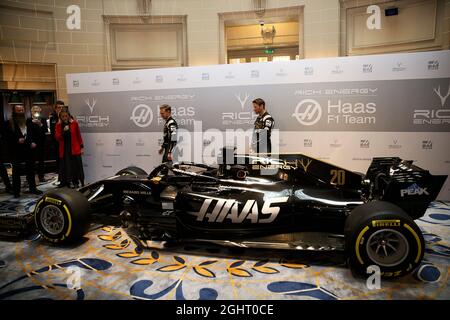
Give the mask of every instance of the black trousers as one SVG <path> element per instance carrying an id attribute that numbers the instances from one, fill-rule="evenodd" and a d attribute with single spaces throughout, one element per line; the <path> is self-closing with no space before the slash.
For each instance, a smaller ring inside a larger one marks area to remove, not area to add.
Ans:
<path id="1" fill-rule="evenodd" d="M 0 163 L 0 177 L 2 178 L 3 182 L 5 185 L 6 189 L 12 189 L 11 186 L 11 185 L 6 169 L 3 163 L 1 161 Z"/>
<path id="2" fill-rule="evenodd" d="M 56 161 L 56 173 L 58 173 L 58 181 L 62 181 L 61 180 L 59 176 L 60 168 L 59 145 L 59 144 L 57 140 L 55 139 L 53 139 L 51 143 L 50 150 L 50 155 L 51 159 Z"/>
<path id="3" fill-rule="evenodd" d="M 13 191 L 15 195 L 19 195 L 21 188 L 21 175 L 26 175 L 29 186 L 29 190 L 32 191 L 36 190 L 34 163 L 34 160 L 32 156 L 24 158 L 25 157 L 15 157 L 12 164 L 13 166 L 13 173 L 12 171 L 13 179 Z M 23 168 L 23 164 L 22 166 L 23 161 L 25 164 Z"/>
<path id="4" fill-rule="evenodd" d="M 37 162 L 36 172 L 38 176 L 39 180 L 43 180 L 45 172 L 44 162 L 45 158 L 45 146 L 43 141 L 42 141 L 37 144 L 37 146 L 33 151 L 34 157 L 34 161 Z"/>
<path id="5" fill-rule="evenodd" d="M 164 162 L 168 162 L 169 161 L 168 157 L 169 151 L 168 149 L 164 149 L 164 151 L 162 160 L 163 164 Z"/>

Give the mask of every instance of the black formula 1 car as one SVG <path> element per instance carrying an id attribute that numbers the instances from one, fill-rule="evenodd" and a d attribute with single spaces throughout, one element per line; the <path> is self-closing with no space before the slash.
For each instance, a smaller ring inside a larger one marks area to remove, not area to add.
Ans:
<path id="1" fill-rule="evenodd" d="M 435 200 L 447 177 L 434 175 L 408 161 L 390 157 L 374 158 L 365 175 L 344 169 L 302 154 L 283 154 L 267 157 L 248 155 L 237 155 L 225 149 L 219 159 L 217 167 L 191 163 L 161 164 L 149 174 L 137 167 L 124 168 L 114 176 L 90 184 L 77 190 L 58 189 L 45 193 L 36 204 L 34 214 L 36 227 L 44 238 L 55 243 L 79 240 L 87 231 L 90 223 L 119 225 L 127 228 L 127 232 L 133 240 L 140 242 L 155 241 L 197 241 L 248 248 L 274 248 L 298 250 L 345 250 L 350 267 L 355 273 L 364 274 L 368 266 L 378 265 L 384 277 L 398 277 L 412 272 L 420 263 L 424 254 L 424 238 L 414 219 L 423 216 L 430 202 Z"/>

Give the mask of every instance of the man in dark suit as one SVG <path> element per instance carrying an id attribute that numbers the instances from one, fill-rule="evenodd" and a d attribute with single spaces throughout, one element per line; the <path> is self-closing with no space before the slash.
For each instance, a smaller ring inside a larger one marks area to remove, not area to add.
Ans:
<path id="1" fill-rule="evenodd" d="M 22 173 L 22 162 L 25 162 L 25 175 L 26 173 L 30 193 L 37 194 L 42 194 L 42 192 L 36 188 L 34 173 L 34 160 L 32 154 L 33 149 L 35 149 L 37 145 L 33 136 L 33 129 L 31 125 L 27 125 L 24 109 L 23 105 L 14 105 L 13 108 L 12 117 L 8 122 L 6 126 L 7 132 L 7 138 L 9 142 L 9 151 L 12 157 L 13 171 L 13 187 L 14 197 L 18 198 L 20 196 L 21 182 L 20 177 Z"/>
<path id="2" fill-rule="evenodd" d="M 27 119 L 27 127 L 33 127 L 33 137 L 37 147 L 33 151 L 34 161 L 38 163 L 37 172 L 40 182 L 45 182 L 44 174 L 45 174 L 44 166 L 45 154 L 45 146 L 46 134 L 48 131 L 47 119 L 41 114 L 42 108 L 36 105 L 32 107 L 31 112 L 32 117 Z"/>
<path id="3" fill-rule="evenodd" d="M 159 151 L 159 154 L 163 154 L 162 163 L 166 162 L 173 161 L 173 157 L 172 153 L 175 146 L 177 142 L 177 132 L 178 126 L 176 121 L 172 117 L 171 106 L 164 104 L 159 107 L 160 109 L 160 116 L 165 120 L 166 120 L 163 131 L 164 136 L 163 137 L 163 143 Z"/>
<path id="4" fill-rule="evenodd" d="M 6 142 L 6 138 L 4 128 L 1 123 L 0 125 L 0 148 L 2 152 L 0 156 L 0 176 L 5 186 L 5 191 L 8 193 L 13 193 L 11 183 L 10 181 L 5 167 L 3 161 L 4 160 L 2 156 L 4 152 L 6 145 L 2 145 Z"/>

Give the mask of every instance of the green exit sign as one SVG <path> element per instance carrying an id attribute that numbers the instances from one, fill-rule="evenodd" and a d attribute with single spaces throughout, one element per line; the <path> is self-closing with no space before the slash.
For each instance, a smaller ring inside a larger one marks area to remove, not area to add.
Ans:
<path id="1" fill-rule="evenodd" d="M 273 54 L 274 53 L 274 49 L 265 49 L 264 52 L 266 54 Z"/>

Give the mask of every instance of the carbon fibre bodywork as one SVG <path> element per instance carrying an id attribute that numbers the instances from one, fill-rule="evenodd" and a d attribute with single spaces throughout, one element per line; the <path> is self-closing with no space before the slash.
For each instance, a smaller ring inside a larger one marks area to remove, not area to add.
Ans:
<path id="1" fill-rule="evenodd" d="M 154 169 L 149 175 L 117 175 L 88 185 L 78 190 L 89 200 L 92 212 L 90 216 L 93 222 L 104 224 L 118 224 L 128 227 L 127 231 L 137 240 L 193 240 L 248 247 L 278 247 L 298 249 L 343 249 L 342 241 L 346 219 L 355 207 L 374 200 L 388 201 L 400 207 L 414 219 L 421 217 L 431 201 L 435 200 L 447 176 L 432 175 L 427 171 L 399 158 L 374 158 L 365 176 L 301 154 L 280 154 L 270 158 L 247 155 L 235 155 L 224 151 L 224 156 L 218 159 L 221 164 L 217 167 L 191 163 L 163 164 Z"/>

